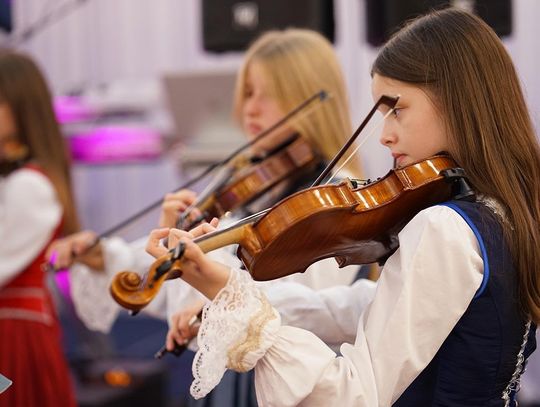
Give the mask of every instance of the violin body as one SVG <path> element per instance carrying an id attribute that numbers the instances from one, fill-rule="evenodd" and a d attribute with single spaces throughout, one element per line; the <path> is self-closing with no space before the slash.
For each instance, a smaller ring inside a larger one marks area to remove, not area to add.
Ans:
<path id="1" fill-rule="evenodd" d="M 334 185 L 327 185 L 310 188 L 296 193 L 283 200 L 270 209 L 250 217 L 227 229 L 214 232 L 194 240 L 202 250 L 207 252 L 232 244 L 239 244 L 237 254 L 255 280 L 271 280 L 306 270 L 313 263 L 324 258 L 335 257 L 341 267 L 350 264 L 366 264 L 386 259 L 398 246 L 397 234 L 407 222 L 422 209 L 447 200 L 453 196 L 454 179 L 446 176 L 442 172 L 456 169 L 456 164 L 450 157 L 441 155 L 417 162 L 402 168 L 391 170 L 385 177 L 357 188 L 349 181 Z M 158 292 L 164 280 L 182 276 L 182 261 L 179 245 L 153 263 L 147 276 L 143 279 L 135 273 L 126 271 L 117 274 L 111 283 L 111 293 L 117 302 L 126 308 L 137 311 L 147 305 Z"/>
<path id="2" fill-rule="evenodd" d="M 225 214 L 252 202 L 274 186 L 286 179 L 294 179 L 315 168 L 319 160 L 307 141 L 301 137 L 297 137 L 291 143 L 258 163 L 245 168 L 239 169 L 229 182 L 215 192 L 206 202 L 202 202 L 198 207 L 205 214 L 208 221 L 215 217 L 220 218 Z"/>
<path id="3" fill-rule="evenodd" d="M 397 248 L 397 234 L 414 215 L 426 207 L 448 200 L 451 196 L 451 186 L 439 172 L 456 167 L 453 160 L 446 156 L 437 156 L 390 172 L 384 177 L 368 185 L 356 188 L 349 182 L 312 188 L 299 192 L 283 200 L 252 225 L 246 242 L 240 243 L 237 253 L 255 280 L 269 280 L 304 271 L 309 265 L 324 258 L 335 257 L 341 267 L 351 264 L 365 264 L 375 262 L 385 258 Z"/>

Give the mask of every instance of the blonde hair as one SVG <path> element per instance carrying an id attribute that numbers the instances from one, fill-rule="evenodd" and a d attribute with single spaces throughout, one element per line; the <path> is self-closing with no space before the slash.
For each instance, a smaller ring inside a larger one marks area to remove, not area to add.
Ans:
<path id="1" fill-rule="evenodd" d="M 332 45 L 321 35 L 313 31 L 302 29 L 289 29 L 281 31 L 270 31 L 264 34 L 252 44 L 246 53 L 244 61 L 237 78 L 235 94 L 235 118 L 240 121 L 245 98 L 247 69 L 251 63 L 256 62 L 266 74 L 267 90 L 276 100 L 283 111 L 288 112 L 317 92 L 323 90 L 329 93 L 331 97 L 309 114 L 294 122 L 291 127 L 311 143 L 313 148 L 326 160 L 331 160 L 351 134 L 351 122 L 347 95 L 343 75 Z M 356 155 L 349 162 L 346 168 L 352 175 L 360 176 L 361 170 L 359 160 Z"/>

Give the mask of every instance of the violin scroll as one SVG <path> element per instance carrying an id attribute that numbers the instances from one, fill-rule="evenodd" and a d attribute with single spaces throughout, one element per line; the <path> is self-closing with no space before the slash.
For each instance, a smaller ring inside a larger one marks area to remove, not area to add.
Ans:
<path id="1" fill-rule="evenodd" d="M 159 291 L 164 281 L 170 278 L 178 278 L 181 274 L 180 266 L 181 262 L 179 259 L 182 254 L 181 249 L 176 248 L 176 250 L 168 253 L 155 261 L 152 265 L 147 275 L 143 278 L 134 272 L 127 271 L 123 271 L 116 274 L 113 279 L 110 286 L 110 292 L 115 301 L 123 307 L 132 311 L 138 312 L 152 301 Z"/>

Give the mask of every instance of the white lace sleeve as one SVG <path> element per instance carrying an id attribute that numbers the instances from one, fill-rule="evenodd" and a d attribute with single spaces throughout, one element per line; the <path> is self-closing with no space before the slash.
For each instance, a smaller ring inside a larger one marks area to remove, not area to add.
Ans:
<path id="1" fill-rule="evenodd" d="M 232 269 L 227 285 L 220 291 L 213 301 L 203 309 L 203 320 L 198 335 L 199 350 L 196 355 L 193 364 L 193 372 L 194 380 L 191 386 L 191 395 L 198 400 L 208 394 L 220 381 L 227 368 L 239 371 L 247 371 L 253 368 L 257 362 L 275 341 L 277 332 L 281 324 L 279 314 L 269 303 L 264 294 L 256 288 L 252 279 L 246 271 Z"/>

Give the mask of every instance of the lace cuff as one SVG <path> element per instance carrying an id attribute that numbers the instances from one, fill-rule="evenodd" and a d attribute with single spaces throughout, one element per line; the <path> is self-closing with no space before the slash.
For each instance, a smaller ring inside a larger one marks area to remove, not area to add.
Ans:
<path id="1" fill-rule="evenodd" d="M 256 288 L 253 281 L 247 272 L 232 268 L 227 285 L 218 293 L 213 302 L 205 306 L 203 313 L 203 319 L 198 335 L 199 350 L 196 355 L 193 364 L 193 372 L 194 380 L 191 386 L 191 394 L 196 399 L 206 396 L 220 381 L 227 368 L 243 372 L 252 369 L 265 352 L 274 342 L 281 323 L 279 313 L 271 306 L 263 293 Z"/>

